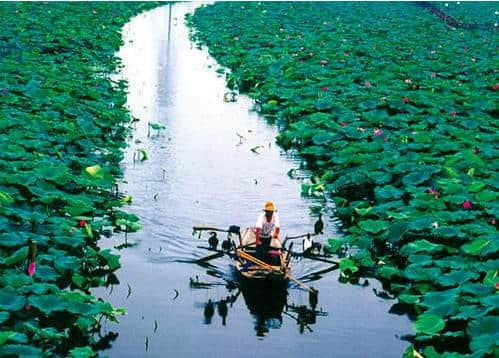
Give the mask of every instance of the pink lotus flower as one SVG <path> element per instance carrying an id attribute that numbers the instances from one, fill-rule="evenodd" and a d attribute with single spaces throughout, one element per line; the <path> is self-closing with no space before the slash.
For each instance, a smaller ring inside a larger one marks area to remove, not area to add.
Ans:
<path id="1" fill-rule="evenodd" d="M 343 122 L 345 121 L 341 122 L 341 124 L 339 124 L 343 127 L 346 127 L 347 126 L 347 122 Z"/>
<path id="2" fill-rule="evenodd" d="M 467 201 L 464 201 L 462 205 L 464 209 L 468 210 L 469 209 L 471 208 L 472 204 L 469 200 L 465 200 Z"/>
<path id="3" fill-rule="evenodd" d="M 402 99 L 403 103 L 408 103 L 409 101 L 410 100 L 406 97 L 403 97 Z"/>
<path id="4" fill-rule="evenodd" d="M 79 223 L 80 228 L 81 227 L 85 227 L 87 223 L 85 220 L 81 220 Z"/>
<path id="5" fill-rule="evenodd" d="M 474 149 L 473 147 L 473 152 L 475 155 L 479 153 L 479 149 L 475 147 Z"/>
<path id="6" fill-rule="evenodd" d="M 383 130 L 381 129 L 375 129 L 374 128 L 373 133 L 375 136 L 379 136 L 383 135 Z"/>
<path id="7" fill-rule="evenodd" d="M 433 195 L 437 195 L 438 193 L 439 192 L 433 189 L 434 188 L 430 188 L 426 191 L 429 193 Z"/>
<path id="8" fill-rule="evenodd" d="M 499 83 L 496 84 L 492 86 L 492 90 L 495 91 L 499 90 Z"/>
<path id="9" fill-rule="evenodd" d="M 437 73 L 433 72 L 432 72 L 430 76 L 432 78 L 436 78 L 437 77 Z"/>
<path id="10" fill-rule="evenodd" d="M 28 265 L 27 272 L 30 277 L 33 277 L 35 273 L 36 267 L 36 262 L 32 262 Z"/>
<path id="11" fill-rule="evenodd" d="M 369 88 L 373 86 L 372 85 L 370 81 L 365 81 L 364 84 L 364 86 Z"/>
<path id="12" fill-rule="evenodd" d="M 453 111 L 450 113 L 452 117 L 456 117 L 457 113 L 456 111 Z"/>
<path id="13" fill-rule="evenodd" d="M 323 86 L 322 88 L 321 86 L 321 90 L 324 92 L 327 92 L 328 91 L 328 87 L 327 86 Z"/>
<path id="14" fill-rule="evenodd" d="M 328 64 L 328 61 L 326 60 L 321 60 L 320 63 L 323 67 L 324 66 Z"/>

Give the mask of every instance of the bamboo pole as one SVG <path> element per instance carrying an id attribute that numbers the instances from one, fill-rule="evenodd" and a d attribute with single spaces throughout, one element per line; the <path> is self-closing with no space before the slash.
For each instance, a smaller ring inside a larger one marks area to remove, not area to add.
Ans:
<path id="1" fill-rule="evenodd" d="M 229 232 L 229 230 L 225 229 L 223 229 L 215 227 L 203 226 L 193 226 L 193 230 L 194 232 L 201 231 L 210 231 L 225 232 Z"/>

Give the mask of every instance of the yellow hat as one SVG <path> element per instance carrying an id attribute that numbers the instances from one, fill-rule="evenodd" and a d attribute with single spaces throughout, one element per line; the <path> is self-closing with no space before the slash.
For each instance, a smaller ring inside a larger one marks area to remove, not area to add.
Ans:
<path id="1" fill-rule="evenodd" d="M 265 211 L 276 211 L 276 209 L 274 203 L 272 201 L 268 201 L 265 203 L 264 210 Z"/>

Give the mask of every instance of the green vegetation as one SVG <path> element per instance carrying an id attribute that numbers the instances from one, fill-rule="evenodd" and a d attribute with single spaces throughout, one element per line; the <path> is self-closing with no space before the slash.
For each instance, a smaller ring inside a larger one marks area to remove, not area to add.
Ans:
<path id="1" fill-rule="evenodd" d="M 187 21 L 196 30 L 192 35 L 200 45 L 207 45 L 210 53 L 220 64 L 232 70 L 226 76 L 229 87 L 249 94 L 259 106 L 261 113 L 278 124 L 281 130 L 278 141 L 284 148 L 296 148 L 306 158 L 319 179 L 314 184 L 306 183 L 302 192 L 315 195 L 322 192 L 333 198 L 344 225 L 344 236 L 330 240 L 331 250 L 340 253 L 347 244 L 350 255 L 340 263 L 343 280 L 356 282 L 360 276 L 372 275 L 382 280 L 385 289 L 398 298 L 397 310 L 409 313 L 414 319 L 414 334 L 405 356 L 414 357 L 414 347 L 428 357 L 491 356 L 499 354 L 498 241 L 496 223 L 498 212 L 498 150 L 499 130 L 497 93 L 499 82 L 496 66 L 499 60 L 495 4 L 475 3 L 451 4 L 453 14 L 460 20 L 492 25 L 484 30 L 457 30 L 448 27 L 436 16 L 412 3 L 219 3 L 198 9 Z M 472 14 L 479 14 L 480 18 L 470 19 Z M 437 4 L 444 12 L 446 4 Z"/>
<path id="2" fill-rule="evenodd" d="M 113 209 L 122 203 L 116 192 L 115 183 L 121 172 L 119 166 L 131 118 L 123 105 L 126 100 L 125 83 L 110 80 L 107 75 L 117 70 L 118 60 L 114 55 L 121 44 L 121 28 L 136 12 L 158 5 L 153 3 L 1 3 L 0 11 L 0 155 L 0 356 L 93 356 L 96 342 L 91 333 L 102 317 L 113 320 L 124 311 L 90 295 L 90 288 L 117 282 L 112 272 L 119 267 L 119 257 L 108 250 L 100 250 L 97 243 L 102 234 L 110 233 L 115 225 L 127 229 L 128 222 L 133 229 L 137 225 L 135 216 Z M 34 276 L 26 273 L 29 240 L 38 243 L 38 254 Z"/>

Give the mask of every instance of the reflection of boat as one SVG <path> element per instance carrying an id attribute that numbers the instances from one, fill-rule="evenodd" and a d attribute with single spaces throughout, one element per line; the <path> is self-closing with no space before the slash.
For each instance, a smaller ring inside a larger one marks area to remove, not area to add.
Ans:
<path id="1" fill-rule="evenodd" d="M 288 279 L 288 275 L 290 271 L 290 257 L 289 253 L 285 253 L 280 247 L 270 247 L 269 254 L 275 258 L 269 263 L 260 260 L 255 257 L 256 246 L 255 241 L 255 228 L 246 228 L 242 233 L 240 237 L 240 245 L 236 249 L 236 269 L 241 278 L 247 281 L 252 281 L 259 284 L 265 283 L 266 285 L 270 284 L 285 287 L 287 286 Z"/>
<path id="2" fill-rule="evenodd" d="M 250 312 L 255 318 L 255 327 L 256 335 L 262 337 L 268 332 L 270 328 L 276 329 L 280 328 L 283 320 L 282 315 L 284 310 L 287 305 L 287 298 L 288 294 L 287 289 L 287 281 L 280 281 L 286 285 L 278 285 L 268 280 L 259 280 L 242 278 L 240 284 L 240 288 L 245 302 Z"/>

